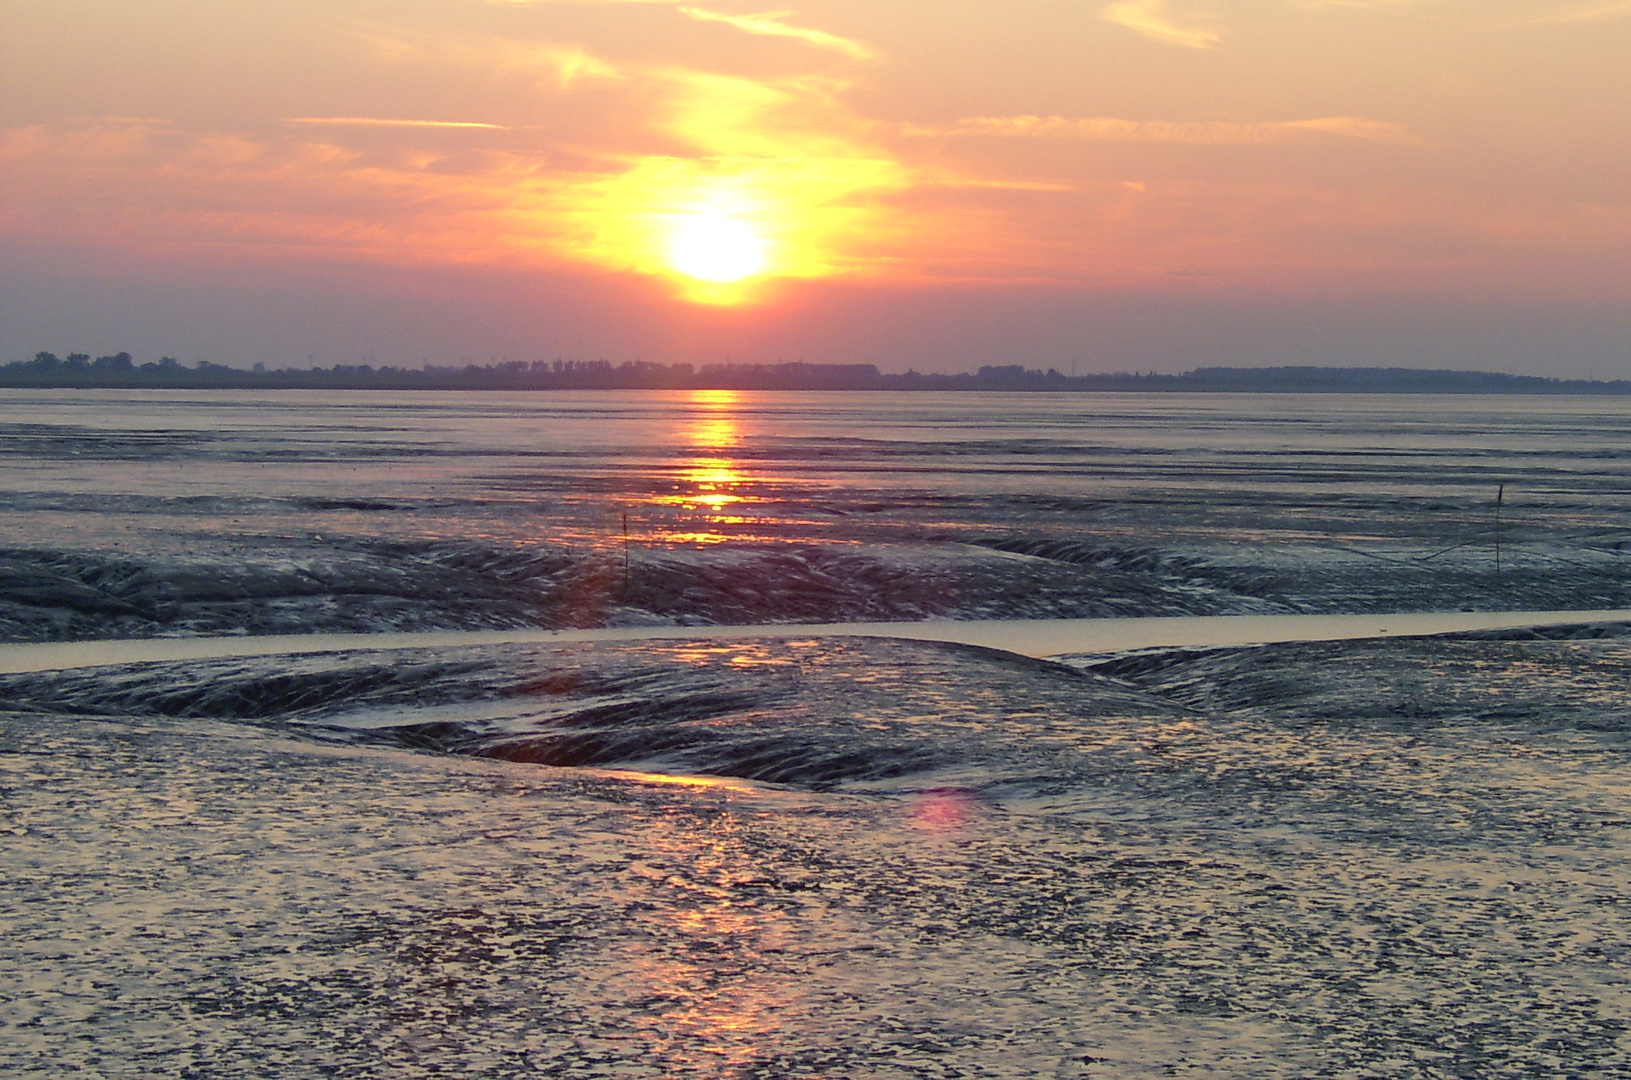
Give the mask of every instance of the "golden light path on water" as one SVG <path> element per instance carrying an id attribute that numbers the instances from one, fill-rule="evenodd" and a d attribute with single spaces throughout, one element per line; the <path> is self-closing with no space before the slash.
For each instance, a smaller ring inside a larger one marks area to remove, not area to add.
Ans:
<path id="1" fill-rule="evenodd" d="M 700 390 L 691 392 L 686 403 L 690 410 L 682 434 L 691 448 L 691 457 L 682 467 L 676 491 L 652 498 L 650 504 L 682 511 L 700 511 L 706 528 L 670 530 L 661 535 L 643 538 L 670 543 L 711 544 L 737 538 L 715 531 L 712 526 L 748 524 L 749 517 L 722 513 L 728 507 L 750 501 L 739 489 L 753 479 L 745 475 L 733 452 L 743 439 L 736 414 L 740 393 L 729 390 Z"/>

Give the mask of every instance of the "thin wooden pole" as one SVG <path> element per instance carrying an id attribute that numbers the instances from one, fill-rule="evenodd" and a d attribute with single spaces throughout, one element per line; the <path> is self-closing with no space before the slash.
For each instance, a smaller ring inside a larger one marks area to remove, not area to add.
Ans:
<path id="1" fill-rule="evenodd" d="M 1504 482 L 1498 486 L 1497 499 L 1495 505 L 1495 556 L 1497 573 L 1501 571 L 1501 509 L 1504 496 Z"/>

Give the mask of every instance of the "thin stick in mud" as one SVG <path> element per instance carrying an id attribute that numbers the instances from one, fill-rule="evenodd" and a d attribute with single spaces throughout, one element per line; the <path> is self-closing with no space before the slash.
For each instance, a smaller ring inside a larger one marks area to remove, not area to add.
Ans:
<path id="1" fill-rule="evenodd" d="M 1498 489 L 1494 512 L 1494 542 L 1496 569 L 1499 574 L 1501 567 L 1501 509 L 1504 496 L 1504 483 L 1498 485 Z"/>

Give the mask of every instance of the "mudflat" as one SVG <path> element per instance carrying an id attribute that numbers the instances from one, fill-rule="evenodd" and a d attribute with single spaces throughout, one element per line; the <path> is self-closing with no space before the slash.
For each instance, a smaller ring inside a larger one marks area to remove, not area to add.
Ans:
<path id="1" fill-rule="evenodd" d="M 18 1076 L 194 1077 L 421 1076 L 1586 1076 L 1627 1072 L 1628 712 L 1631 404 L 1614 399 L 885 394 L 223 395 L 201 392 L 8 392 L 0 524 L 0 616 L 12 658 L 32 649 L 133 649 L 71 665 L 9 663 L 1 678 L 0 1067 Z M 1149 640 L 1149 618 L 1354 618 L 1398 628 L 1400 612 L 1449 621 L 1340 640 Z M 1093 650 L 1045 649 L 1025 637 L 1045 619 L 1100 619 Z M 834 635 L 829 624 L 900 622 L 922 637 L 961 620 L 960 641 Z M 342 634 L 319 651 L 270 643 L 274 635 Z M 1597 612 L 1521 627 L 1523 611 Z"/>

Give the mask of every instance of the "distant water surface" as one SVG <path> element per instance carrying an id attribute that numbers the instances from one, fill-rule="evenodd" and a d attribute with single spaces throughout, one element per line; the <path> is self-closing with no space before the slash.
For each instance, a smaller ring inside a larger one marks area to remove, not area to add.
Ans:
<path id="1" fill-rule="evenodd" d="M 141 634 L 879 620 L 1608 608 L 1631 606 L 1624 570 L 1631 491 L 1631 400 L 1612 398 L 1269 395 L 1161 395 L 653 392 L 498 394 L 0 391 L 7 421 L 0 425 L 0 579 L 13 582 L 0 624 L 14 639 L 137 636 Z"/>

